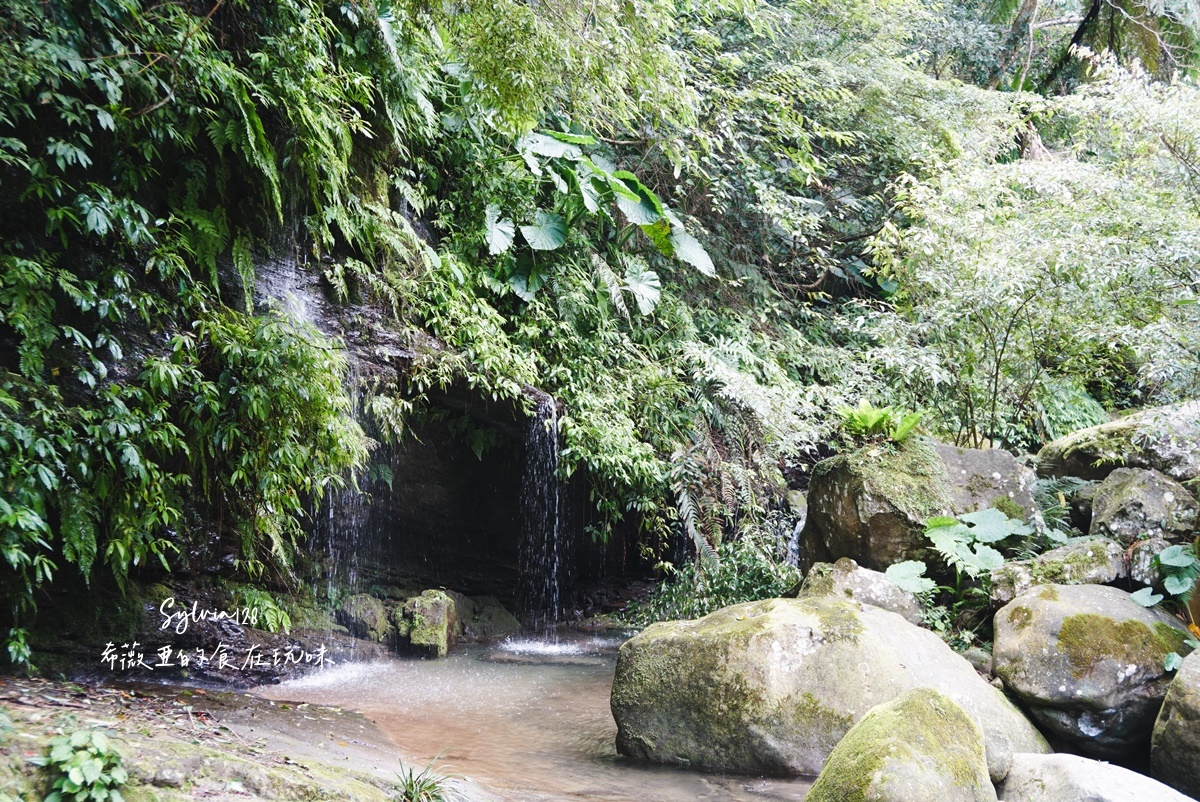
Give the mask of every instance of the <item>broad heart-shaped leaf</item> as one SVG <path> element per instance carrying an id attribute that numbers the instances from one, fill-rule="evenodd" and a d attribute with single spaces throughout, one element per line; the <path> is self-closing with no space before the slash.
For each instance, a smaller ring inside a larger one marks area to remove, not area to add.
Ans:
<path id="1" fill-rule="evenodd" d="M 1165 577 L 1163 584 L 1167 592 L 1174 596 L 1182 596 L 1188 593 L 1194 588 L 1196 581 L 1196 576 L 1186 574 L 1170 574 Z"/>
<path id="2" fill-rule="evenodd" d="M 970 556 L 965 558 L 965 562 L 976 569 L 979 573 L 990 571 L 1003 566 L 1004 562 L 1003 554 L 987 545 L 977 544 L 972 552 L 967 552 Z"/>
<path id="3" fill-rule="evenodd" d="M 609 176 L 609 184 L 613 190 L 618 207 L 631 223 L 642 226 L 652 224 L 664 216 L 664 207 L 655 194 L 643 185 L 637 177 L 627 171 L 616 171 Z"/>
<path id="4" fill-rule="evenodd" d="M 953 526 L 959 523 L 956 518 L 949 516 L 935 516 L 925 520 L 925 525 L 927 529 Z"/>
<path id="5" fill-rule="evenodd" d="M 1194 550 L 1189 546 L 1179 545 L 1173 545 L 1163 550 L 1158 556 L 1159 563 L 1163 565 L 1183 568 L 1187 568 L 1197 564 L 1197 561 Z"/>
<path id="6" fill-rule="evenodd" d="M 559 248 L 566 242 L 567 234 L 567 227 L 564 218 L 560 215 L 539 210 L 536 215 L 534 224 L 520 227 L 520 231 L 530 247 L 536 250 L 553 250 Z"/>
<path id="7" fill-rule="evenodd" d="M 959 516 L 960 520 L 972 525 L 971 532 L 977 542 L 986 543 L 994 543 L 1016 534 L 1025 535 L 1032 534 L 1033 529 L 1016 520 L 1008 518 L 1006 514 L 994 508 L 990 508 Z"/>
<path id="8" fill-rule="evenodd" d="M 1175 671 L 1183 664 L 1183 658 L 1177 652 L 1169 652 L 1164 659 L 1164 671 L 1170 672 Z"/>
<path id="9" fill-rule="evenodd" d="M 710 278 L 716 276 L 715 268 L 710 256 L 697 239 L 679 227 L 673 227 L 670 236 L 670 241 L 673 248 L 675 257 L 693 266 L 702 274 Z"/>
<path id="10" fill-rule="evenodd" d="M 519 259 L 516 272 L 507 279 L 507 284 L 521 299 L 527 303 L 532 301 L 538 292 L 545 284 L 549 277 L 547 270 L 535 261 L 531 254 L 526 254 L 526 258 Z"/>
<path id="11" fill-rule="evenodd" d="M 1140 605 L 1147 608 L 1152 607 L 1161 602 L 1164 597 L 1160 594 L 1154 594 L 1152 587 L 1145 587 L 1129 595 L 1130 599 Z"/>
<path id="12" fill-rule="evenodd" d="M 640 259 L 631 258 L 626 260 L 627 266 L 624 279 L 624 288 L 633 295 L 639 311 L 643 315 L 648 315 L 655 309 L 659 302 L 661 291 L 660 277 Z"/>
<path id="13" fill-rule="evenodd" d="M 507 251 L 511 245 L 515 236 L 515 223 L 509 218 L 500 218 L 501 210 L 497 205 L 492 204 L 487 207 L 485 218 L 486 238 L 490 255 L 498 255 Z"/>
<path id="14" fill-rule="evenodd" d="M 932 580 L 923 576 L 926 570 L 926 563 L 914 560 L 897 563 L 889 566 L 885 572 L 886 578 L 902 590 L 916 594 L 928 593 L 936 589 L 936 583 Z"/>
<path id="15" fill-rule="evenodd" d="M 573 160 L 579 159 L 582 155 L 580 148 L 575 144 L 563 141 L 553 136 L 535 132 L 527 135 L 518 140 L 517 145 L 519 151 L 532 153 L 548 158 L 567 158 Z"/>

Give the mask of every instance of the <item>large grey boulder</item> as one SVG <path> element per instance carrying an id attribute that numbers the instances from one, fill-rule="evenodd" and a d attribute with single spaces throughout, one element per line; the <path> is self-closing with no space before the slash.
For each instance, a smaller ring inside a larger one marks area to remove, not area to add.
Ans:
<path id="1" fill-rule="evenodd" d="M 1154 775 L 1167 784 L 1193 797 L 1200 796 L 1200 653 L 1193 653 L 1184 660 L 1170 686 L 1154 727 L 1151 749 L 1151 758 Z"/>
<path id="2" fill-rule="evenodd" d="M 1040 522 L 1040 514 L 1031 494 L 1036 475 L 1005 451 L 958 448 L 913 436 L 896 448 L 869 447 L 825 460 L 815 466 L 808 495 L 808 516 L 802 539 L 809 560 L 834 560 L 848 556 L 869 569 L 882 570 L 895 563 L 921 557 L 928 546 L 923 535 L 925 520 L 933 516 L 971 512 L 995 506 L 1011 517 Z"/>
<path id="3" fill-rule="evenodd" d="M 1133 467 L 1154 469 L 1182 482 L 1200 477 L 1200 399 L 1176 406 L 1146 410 L 1105 424 L 1076 431 L 1045 446 L 1038 455 L 1038 473 L 1044 476 L 1074 476 L 1087 479 L 1102 479 L 1117 467 Z"/>
<path id="4" fill-rule="evenodd" d="M 774 599 L 731 606 L 694 621 L 657 622 L 625 643 L 619 653 L 610 706 L 618 726 L 617 746 L 619 753 L 656 762 L 732 771 L 816 775 L 837 743 L 868 710 L 916 687 L 931 687 L 949 696 L 983 726 L 991 776 L 1002 777 L 1012 751 L 1048 751 L 1045 740 L 1013 704 L 934 634 L 880 608 L 819 596 L 800 599 Z"/>
<path id="5" fill-rule="evenodd" d="M 997 796 L 988 774 L 983 733 L 978 723 L 951 699 L 930 688 L 916 688 L 870 710 L 838 744 L 806 798 L 807 802 L 845 802 L 859 798 L 876 802 L 996 802 Z"/>
<path id="6" fill-rule="evenodd" d="M 1157 610 L 1142 607 L 1117 588 L 1095 585 L 1045 585 L 1019 596 L 998 612 L 994 619 L 993 670 L 1008 690 L 1020 698 L 1034 720 L 1048 730 L 1076 744 L 1083 752 L 1100 757 L 1123 756 L 1146 742 L 1171 678 L 1163 663 L 1169 652 L 1186 653 L 1187 630 L 1176 619 Z"/>
<path id="7" fill-rule="evenodd" d="M 426 657 L 445 658 L 456 643 L 456 602 L 446 591 L 431 589 L 411 598 L 401 607 L 396 608 L 393 618 L 399 635 L 399 645 L 401 649 Z"/>
<path id="8" fill-rule="evenodd" d="M 1098 487 L 1093 498 L 1090 534 L 1111 537 L 1127 545 L 1140 538 L 1161 537 L 1169 541 L 1185 540 L 1196 531 L 1200 515 L 1200 504 L 1183 485 L 1158 471 L 1134 468 L 1117 468 Z"/>
<path id="9" fill-rule="evenodd" d="M 825 563 L 815 563 L 807 574 L 801 594 L 803 596 L 826 595 L 838 599 L 852 600 L 897 613 L 913 624 L 921 624 L 924 618 L 923 607 L 915 595 L 898 587 L 884 573 L 864 568 L 849 558 L 842 558 L 833 564 Z"/>
<path id="10" fill-rule="evenodd" d="M 1153 779 L 1121 767 L 1070 754 L 1015 754 L 1009 774 L 998 787 L 999 797 L 1004 802 L 1193 802 L 1189 798 Z"/>
<path id="11" fill-rule="evenodd" d="M 1039 585 L 1050 584 L 1107 584 L 1127 575 L 1123 546 L 1108 538 L 1096 537 L 1075 540 L 1065 545 L 1048 551 L 1030 560 L 1012 561 L 991 571 L 989 593 L 993 600 L 1003 604 Z"/>

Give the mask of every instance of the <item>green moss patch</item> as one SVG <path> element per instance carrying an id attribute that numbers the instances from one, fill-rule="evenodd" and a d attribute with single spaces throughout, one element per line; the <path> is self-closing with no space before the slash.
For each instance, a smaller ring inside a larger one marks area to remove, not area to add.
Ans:
<path id="1" fill-rule="evenodd" d="M 1064 618 L 1058 637 L 1059 649 L 1068 659 L 1073 675 L 1078 678 L 1091 674 L 1103 661 L 1110 660 L 1126 664 L 1161 667 L 1165 656 L 1172 651 L 1183 653 L 1180 649 L 1186 650 L 1183 633 L 1165 624 L 1157 624 L 1152 628 L 1140 622 L 1129 620 L 1120 622 L 1102 615 L 1087 613 Z"/>
<path id="2" fill-rule="evenodd" d="M 845 464 L 862 479 L 865 488 L 872 494 L 888 500 L 893 506 L 917 520 L 923 520 L 953 508 L 944 466 L 933 448 L 923 438 L 911 437 L 892 451 L 880 451 L 879 447 L 859 449 L 844 456 Z"/>

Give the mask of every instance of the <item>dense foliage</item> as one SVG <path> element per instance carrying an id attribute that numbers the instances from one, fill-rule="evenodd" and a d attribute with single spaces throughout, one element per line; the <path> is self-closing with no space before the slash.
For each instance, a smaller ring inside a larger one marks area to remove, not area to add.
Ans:
<path id="1" fill-rule="evenodd" d="M 925 5 L 913 0 L 662 0 L 473 4 L 218 0 L 196 4 L 126 0 L 13 0 L 0 9 L 0 522 L 5 592 L 19 614 L 66 561 L 90 578 L 97 564 L 118 581 L 150 559 L 169 564 L 188 542 L 235 555 L 242 571 L 287 576 L 306 505 L 330 488 L 352 485 L 372 446 L 350 413 L 339 346 L 303 322 L 254 301 L 255 264 L 284 252 L 320 267 L 332 298 L 381 306 L 399 331 L 430 333 L 447 346 L 415 362 L 405 387 L 377 390 L 368 407 L 380 437 L 400 437 L 427 389 L 464 380 L 480 393 L 520 401 L 532 385 L 562 400 L 563 470 L 588 473 L 601 538 L 623 521 L 639 527 L 651 547 L 680 532 L 715 564 L 723 541 L 761 537 L 786 483 L 838 429 L 837 409 L 865 401 L 923 412 L 922 425 L 960 442 L 1030 446 L 1120 407 L 1196 394 L 1200 95 L 1191 79 L 1197 21 L 1171 4 L 1132 13 L 1100 0 L 1079 12 L 1077 36 L 1050 38 L 1074 7 Z M 995 86 L 1078 90 L 1058 98 L 990 89 Z M 1110 47 L 1115 55 L 1077 59 L 1070 44 Z M 1128 57 L 1158 52 L 1147 73 Z"/>

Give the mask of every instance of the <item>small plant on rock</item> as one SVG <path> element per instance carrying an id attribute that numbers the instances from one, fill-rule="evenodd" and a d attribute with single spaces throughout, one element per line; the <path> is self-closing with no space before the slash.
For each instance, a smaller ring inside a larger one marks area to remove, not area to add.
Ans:
<path id="1" fill-rule="evenodd" d="M 394 798 L 399 802 L 457 802 L 463 798 L 460 793 L 447 785 L 447 777 L 433 771 L 436 758 L 420 770 L 414 767 L 406 767 L 402 765 L 401 770 L 397 775 Z"/>
<path id="2" fill-rule="evenodd" d="M 123 768 L 121 754 L 105 735 L 99 732 L 81 731 L 51 739 L 47 756 L 31 758 L 29 762 L 47 769 L 53 774 L 52 790 L 45 798 L 45 802 L 61 802 L 65 800 L 105 802 L 124 802 L 118 787 L 127 782 L 127 771 Z"/>
<path id="3" fill-rule="evenodd" d="M 877 407 L 864 399 L 860 401 L 857 407 L 841 407 L 836 410 L 841 419 L 844 433 L 852 440 L 873 439 L 886 439 L 898 444 L 904 442 L 913 431 L 924 414 L 920 412 L 897 411 L 890 407 Z"/>

